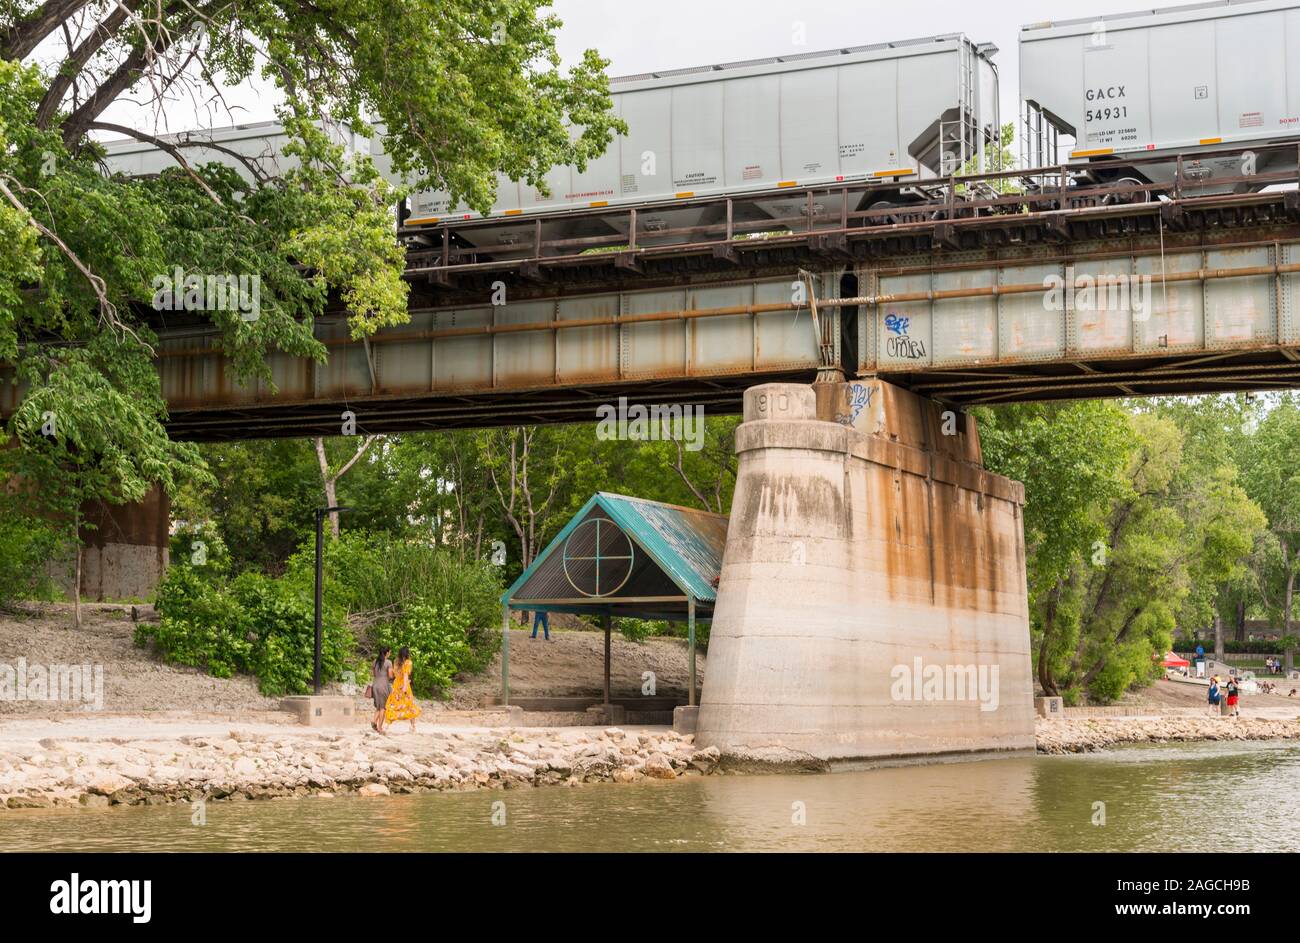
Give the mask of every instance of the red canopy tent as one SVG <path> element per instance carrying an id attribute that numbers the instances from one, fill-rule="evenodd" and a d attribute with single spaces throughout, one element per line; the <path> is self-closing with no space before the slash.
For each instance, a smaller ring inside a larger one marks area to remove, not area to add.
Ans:
<path id="1" fill-rule="evenodd" d="M 1178 656 L 1171 651 L 1165 654 L 1162 666 L 1168 668 L 1183 668 L 1190 667 L 1190 662 Z"/>

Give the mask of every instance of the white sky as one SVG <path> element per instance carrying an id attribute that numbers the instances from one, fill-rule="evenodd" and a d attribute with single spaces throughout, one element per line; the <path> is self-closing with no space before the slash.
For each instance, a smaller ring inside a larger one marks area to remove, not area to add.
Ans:
<path id="1" fill-rule="evenodd" d="M 611 76 L 923 37 L 943 33 L 964 32 L 977 42 L 994 42 L 1001 50 L 995 60 L 1001 75 L 1003 121 L 1018 115 L 1017 39 L 1020 26 L 1045 20 L 1086 18 L 1150 8 L 1131 0 L 923 0 L 635 0 L 554 0 L 552 9 L 564 22 L 557 45 L 567 64 L 576 60 L 585 48 L 595 48 L 611 62 Z M 179 131 L 208 126 L 272 120 L 275 99 L 263 89 L 232 90 L 227 99 L 238 108 L 233 120 L 224 114 L 215 117 L 181 102 L 169 107 L 162 126 L 124 102 L 114 106 L 105 118 L 152 130 Z M 807 38 L 802 46 L 795 42 L 800 32 Z"/>

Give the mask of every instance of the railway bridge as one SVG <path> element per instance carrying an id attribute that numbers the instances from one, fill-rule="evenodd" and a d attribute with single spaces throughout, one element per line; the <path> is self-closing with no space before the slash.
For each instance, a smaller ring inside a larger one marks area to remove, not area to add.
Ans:
<path id="1" fill-rule="evenodd" d="M 216 337 L 183 323 L 161 326 L 158 360 L 175 436 L 199 440 L 338 434 L 342 410 L 352 411 L 359 433 L 592 420 L 597 406 L 622 396 L 644 404 L 692 403 L 745 415 L 735 437 L 739 462 L 701 704 L 682 720 L 739 762 L 826 765 L 882 758 L 1033 750 L 1034 739 L 1021 485 L 984 470 L 976 425 L 963 406 L 1028 400 L 1277 389 L 1299 385 L 1300 206 L 1291 171 L 1288 189 L 1203 196 L 1182 188 L 1128 183 L 1079 186 L 1062 167 L 1058 185 L 1002 194 L 995 175 L 964 182 L 966 196 L 939 204 L 863 206 L 862 194 L 813 190 L 788 194 L 786 209 L 759 214 L 738 198 L 715 201 L 686 232 L 642 226 L 655 207 L 578 214 L 559 223 L 525 220 L 516 239 L 500 220 L 451 224 L 411 239 L 412 322 L 361 342 L 350 339 L 343 311 L 318 320 L 314 330 L 330 352 L 324 364 L 271 355 L 276 390 L 231 382 Z M 12 410 L 18 392 L 5 385 L 0 411 Z M 474 236 L 475 226 L 499 227 L 492 241 Z M 133 549 L 104 547 L 104 561 Z"/>
<path id="2" fill-rule="evenodd" d="M 1193 184 L 1078 183 L 1081 167 L 954 178 L 944 201 L 915 204 L 916 188 L 856 185 L 791 192 L 779 202 L 756 196 L 518 220 L 478 220 L 407 232 L 411 322 L 358 342 L 350 338 L 343 310 L 318 319 L 314 332 L 330 353 L 324 364 L 274 353 L 269 358 L 273 384 L 232 382 L 212 329 L 172 321 L 159 327 L 158 361 L 175 437 L 202 440 L 337 433 L 342 409 L 354 411 L 358 432 L 591 420 L 596 406 L 622 395 L 644 403 L 697 403 L 717 412 L 739 412 L 744 389 L 760 382 L 874 377 L 953 406 L 1026 400 L 1278 389 L 1298 383 L 1300 206 L 1295 170 L 1241 179 L 1267 191 L 1199 196 Z M 1002 194 L 997 186 L 1008 179 L 1037 182 L 1032 190 Z M 0 414 L 13 409 L 18 390 L 0 389 Z M 694 225 L 673 228 L 672 212 L 689 212 Z"/>

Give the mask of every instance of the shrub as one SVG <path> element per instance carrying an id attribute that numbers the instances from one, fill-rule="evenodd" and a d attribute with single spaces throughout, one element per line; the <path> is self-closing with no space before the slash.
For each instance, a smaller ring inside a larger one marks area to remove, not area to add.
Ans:
<path id="1" fill-rule="evenodd" d="M 381 612 L 364 633 L 370 650 L 382 644 L 413 649 L 415 691 L 423 696 L 447 696 L 455 673 L 483 670 L 496 652 L 501 640 L 496 628 L 502 584 L 498 569 L 483 562 L 464 563 L 448 551 L 379 534 L 348 532 L 324 545 L 322 674 L 328 680 L 345 674 L 368 678 L 369 667 L 357 664 L 356 640 L 346 626 L 348 614 Z M 314 656 L 314 538 L 292 555 L 284 576 L 276 580 L 252 571 L 227 580 L 228 555 L 218 536 L 201 527 L 188 529 L 174 543 L 174 561 L 157 594 L 160 623 L 142 623 L 135 632 L 138 646 L 155 645 L 167 661 L 197 667 L 219 677 L 251 672 L 263 693 L 273 696 L 310 690 Z M 195 565 L 195 540 L 204 540 L 203 564 Z"/>
<path id="2" fill-rule="evenodd" d="M 448 697 L 454 674 L 466 670 L 480 670 L 482 665 L 471 643 L 471 621 L 468 612 L 455 606 L 417 603 L 408 607 L 404 619 L 398 623 L 386 623 L 376 628 L 372 634 L 377 645 L 387 645 L 395 651 L 404 646 L 410 648 L 412 663 L 412 687 L 417 695 Z"/>
<path id="3" fill-rule="evenodd" d="M 1286 650 L 1282 640 L 1251 640 L 1241 641 L 1224 639 L 1224 654 L 1243 654 L 1280 655 Z M 1193 654 L 1197 646 L 1203 647 L 1208 658 L 1214 654 L 1214 640 L 1210 639 L 1181 639 L 1174 642 L 1174 650 L 1181 654 Z"/>
<path id="4" fill-rule="evenodd" d="M 194 568 L 181 563 L 171 567 L 158 592 L 159 624 L 141 623 L 134 634 L 137 646 L 155 645 L 166 661 L 200 668 L 217 677 L 229 677 L 238 672 L 255 674 L 261 693 L 272 696 L 309 692 L 314 672 L 314 610 L 311 598 L 305 598 L 289 584 L 254 573 L 245 573 L 229 584 L 207 578 Z M 340 676 L 354 645 L 337 608 L 327 606 L 323 612 L 322 677 L 328 680 Z"/>
<path id="5" fill-rule="evenodd" d="M 167 662 L 200 668 L 217 677 L 231 677 L 234 673 L 251 671 L 251 642 L 248 638 L 248 624 L 243 612 L 234 599 L 210 583 L 189 566 L 173 565 L 160 585 L 156 604 L 161 617 L 158 623 L 139 622 L 134 635 L 135 644 L 144 647 L 154 643 Z"/>
<path id="6" fill-rule="evenodd" d="M 210 580 L 228 576 L 231 570 L 231 558 L 230 553 L 217 527 L 211 522 L 192 524 L 181 522 L 175 527 L 169 542 L 169 552 L 172 563 L 194 568 Z"/>
<path id="7" fill-rule="evenodd" d="M 638 643 L 643 643 L 648 637 L 666 635 L 670 634 L 669 625 L 666 621 L 645 620 L 627 617 L 614 618 L 614 627 L 627 640 Z"/>
<path id="8" fill-rule="evenodd" d="M 624 617 L 614 619 L 614 626 L 627 640 L 639 643 L 650 637 L 672 637 L 687 640 L 689 633 L 689 627 L 687 621 L 646 620 Z M 710 623 L 702 620 L 696 620 L 696 649 L 707 649 L 709 637 Z"/>
<path id="9" fill-rule="evenodd" d="M 500 623 L 500 596 L 504 590 L 500 569 L 485 561 L 462 561 L 454 552 L 430 544 L 362 531 L 344 531 L 338 539 L 326 540 L 323 565 L 325 597 L 349 613 L 373 612 L 395 605 L 402 607 L 419 602 L 434 602 L 466 611 L 474 629 L 491 629 Z M 314 584 L 314 539 L 304 543 L 288 562 L 285 578 L 310 593 Z"/>
<path id="10" fill-rule="evenodd" d="M 231 586 L 231 593 L 248 622 L 251 643 L 250 668 L 258 679 L 262 693 L 273 696 L 306 693 L 311 689 L 314 671 L 315 628 L 314 605 L 284 581 L 270 579 L 250 571 L 238 577 Z M 339 677 L 348 660 L 354 643 L 338 610 L 322 609 L 322 679 L 327 680 Z"/>
<path id="11" fill-rule="evenodd" d="M 0 606 L 18 599 L 53 599 L 57 593 L 48 571 L 47 564 L 60 555 L 61 542 L 54 526 L 48 521 L 22 512 L 13 496 L 0 496 Z"/>

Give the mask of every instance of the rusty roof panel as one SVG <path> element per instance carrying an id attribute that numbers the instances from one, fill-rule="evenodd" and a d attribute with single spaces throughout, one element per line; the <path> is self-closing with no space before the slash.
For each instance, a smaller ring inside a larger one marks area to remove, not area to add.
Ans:
<path id="1" fill-rule="evenodd" d="M 602 608 L 632 599 L 657 601 L 645 603 L 645 617 L 662 616 L 667 598 L 677 594 L 692 598 L 705 609 L 712 609 L 726 537 L 727 519 L 724 515 L 601 491 L 593 496 L 505 593 L 502 602 L 515 601 L 525 609 L 529 600 L 566 600 Z M 596 588 L 599 577 L 591 560 L 598 545 L 606 576 L 620 579 L 617 588 Z M 633 562 L 624 565 L 620 546 L 628 547 L 624 534 L 632 546 L 627 551 Z M 604 531 L 596 535 L 589 527 L 598 520 L 606 525 Z"/>

